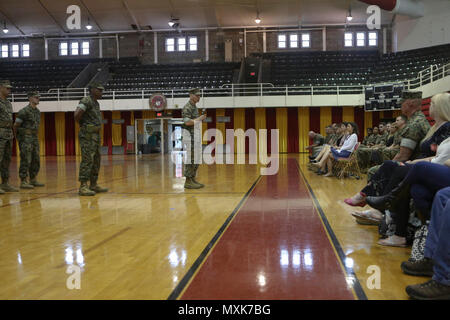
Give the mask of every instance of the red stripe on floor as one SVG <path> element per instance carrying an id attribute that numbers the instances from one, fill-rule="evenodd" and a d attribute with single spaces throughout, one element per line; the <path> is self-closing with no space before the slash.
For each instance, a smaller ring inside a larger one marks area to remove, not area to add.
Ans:
<path id="1" fill-rule="evenodd" d="M 281 166 L 278 175 L 263 177 L 218 242 L 180 299 L 280 299 L 284 300 L 311 299 L 355 299 L 347 284 L 344 272 L 341 267 L 305 184 L 299 173 L 294 159 L 289 159 L 285 165 Z"/>

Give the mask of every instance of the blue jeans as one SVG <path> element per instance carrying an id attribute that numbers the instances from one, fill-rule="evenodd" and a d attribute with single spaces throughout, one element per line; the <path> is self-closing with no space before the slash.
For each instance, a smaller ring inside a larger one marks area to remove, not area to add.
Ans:
<path id="1" fill-rule="evenodd" d="M 422 211 L 425 212 L 430 209 L 436 192 L 441 189 L 450 186 L 450 167 L 429 162 L 419 162 L 412 166 L 404 180 L 404 183 L 411 185 L 410 193 L 417 208 Z"/>
<path id="2" fill-rule="evenodd" d="M 450 286 L 450 186 L 437 192 L 434 199 L 431 212 L 431 218 L 427 236 L 424 255 L 428 258 L 433 259 L 434 263 L 433 274 L 433 280 L 448 286 Z"/>

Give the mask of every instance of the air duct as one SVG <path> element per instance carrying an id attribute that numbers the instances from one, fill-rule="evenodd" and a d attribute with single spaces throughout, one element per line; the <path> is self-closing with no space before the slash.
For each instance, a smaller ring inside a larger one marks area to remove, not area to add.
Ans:
<path id="1" fill-rule="evenodd" d="M 419 0 L 359 0 L 362 2 L 372 5 L 378 5 L 382 10 L 390 11 L 395 14 L 406 15 L 415 18 L 424 17 L 424 3 Z"/>

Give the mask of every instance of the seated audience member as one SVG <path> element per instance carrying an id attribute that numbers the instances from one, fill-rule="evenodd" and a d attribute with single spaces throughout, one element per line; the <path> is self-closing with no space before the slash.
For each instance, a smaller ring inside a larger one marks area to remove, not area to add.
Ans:
<path id="1" fill-rule="evenodd" d="M 367 128 L 367 134 L 364 138 L 361 144 L 362 145 L 367 146 L 368 144 L 368 142 L 371 138 L 373 134 L 373 129 L 371 128 Z"/>
<path id="2" fill-rule="evenodd" d="M 364 206 L 366 196 L 377 196 L 382 195 L 385 187 L 393 175 L 394 170 L 397 168 L 405 172 L 405 176 L 410 166 L 407 162 L 407 166 L 400 166 L 399 162 L 410 160 L 405 158 L 409 154 L 418 152 L 406 147 L 402 147 L 402 143 L 411 147 L 415 145 L 415 141 L 409 138 L 420 136 L 418 132 L 412 133 L 407 131 L 419 131 L 423 125 L 420 123 L 415 127 L 415 122 L 410 124 L 405 127 L 406 134 L 402 139 L 399 150 L 404 152 L 400 159 L 398 158 L 399 154 L 391 161 L 385 161 L 383 164 L 369 180 L 368 184 L 363 188 L 361 192 L 350 198 L 343 200 L 348 204 L 354 206 Z M 418 146 L 418 150 L 421 154 L 417 157 L 417 161 L 424 159 L 428 161 L 436 155 L 437 147 L 440 144 L 450 136 L 450 94 L 444 93 L 433 96 L 431 100 L 430 113 L 430 117 L 435 120 L 435 124 L 430 129 Z"/>
<path id="3" fill-rule="evenodd" d="M 308 135 L 311 140 L 312 138 L 313 143 L 309 146 L 308 146 L 304 148 L 310 151 L 311 151 L 310 159 L 314 159 L 319 153 L 323 147 L 325 140 L 325 138 L 321 135 L 312 131 L 310 131 Z"/>
<path id="4" fill-rule="evenodd" d="M 450 187 L 446 187 L 437 192 L 434 198 L 431 211 L 431 217 L 425 247 L 424 259 L 413 262 L 409 261 L 403 262 L 401 266 L 404 273 L 409 275 L 433 277 L 432 279 L 424 283 L 407 286 L 406 291 L 411 298 L 423 300 L 434 300 L 441 299 L 450 300 L 450 204 Z M 448 164 L 450 167 L 450 160 Z"/>
<path id="5" fill-rule="evenodd" d="M 335 142 L 329 145 L 325 145 L 324 147 L 317 156 L 316 158 L 311 161 L 312 163 L 316 162 L 321 161 L 324 155 L 328 153 L 331 147 L 338 147 L 342 146 L 342 145 L 345 140 L 345 138 L 347 130 L 347 123 L 341 123 L 343 124 L 338 124 L 337 127 L 335 137 L 331 142 Z"/>
<path id="6" fill-rule="evenodd" d="M 342 147 L 338 148 L 331 147 L 327 153 L 322 156 L 320 162 L 313 164 L 316 166 L 322 171 L 324 171 L 326 166 L 328 173 L 323 176 L 327 177 L 332 176 L 332 170 L 333 164 L 332 159 L 336 160 L 340 158 L 348 158 L 351 154 L 355 148 L 358 142 L 358 133 L 359 133 L 357 124 L 353 122 L 348 123 L 346 128 L 347 134 Z"/>
<path id="7" fill-rule="evenodd" d="M 404 92 L 402 96 L 403 100 L 401 108 L 402 112 L 408 119 L 405 129 L 404 129 L 400 145 L 400 150 L 392 160 L 399 162 L 403 162 L 419 158 L 422 150 L 421 147 L 425 148 L 429 147 L 420 143 L 429 132 L 430 128 L 430 124 L 421 110 L 422 106 L 422 99 L 421 101 L 422 93 L 420 92 Z M 372 177 L 378 170 L 381 166 L 376 166 L 369 169 L 367 173 L 368 175 L 368 181 L 370 181 Z M 428 156 L 434 155 L 435 151 L 434 152 Z"/>
<path id="8" fill-rule="evenodd" d="M 402 115 L 396 118 L 396 122 L 392 124 L 388 124 L 388 126 L 390 133 L 386 146 L 380 147 L 374 147 L 369 161 L 373 164 L 382 164 L 386 160 L 392 160 L 396 155 L 400 149 L 401 135 L 406 124 L 406 116 Z"/>

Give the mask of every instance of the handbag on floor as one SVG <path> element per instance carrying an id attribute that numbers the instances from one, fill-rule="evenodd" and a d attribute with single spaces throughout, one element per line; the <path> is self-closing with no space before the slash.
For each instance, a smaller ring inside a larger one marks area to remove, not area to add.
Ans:
<path id="1" fill-rule="evenodd" d="M 409 261 L 413 262 L 415 261 L 422 260 L 424 257 L 425 246 L 428 233 L 428 227 L 429 221 L 427 221 L 426 224 L 422 225 L 415 233 L 410 257 Z"/>

